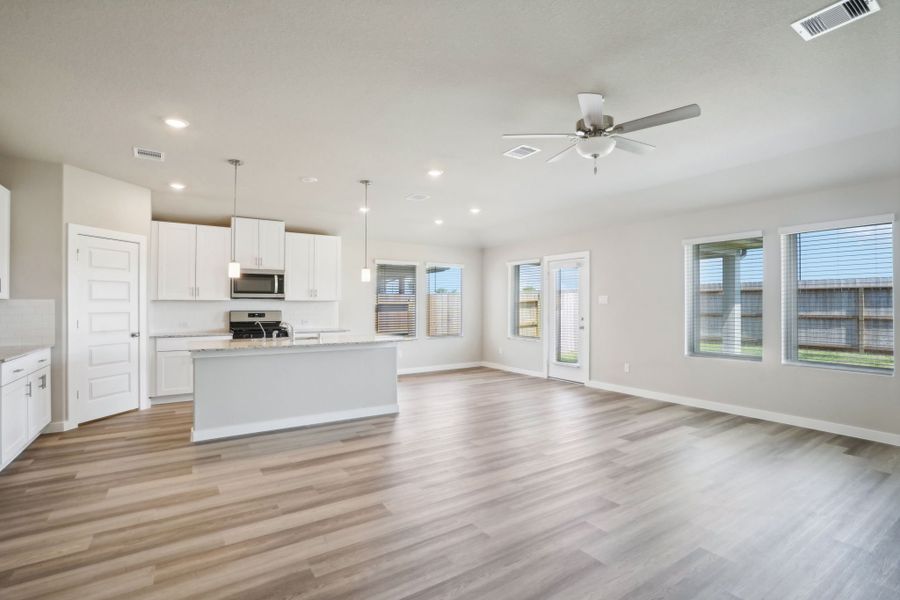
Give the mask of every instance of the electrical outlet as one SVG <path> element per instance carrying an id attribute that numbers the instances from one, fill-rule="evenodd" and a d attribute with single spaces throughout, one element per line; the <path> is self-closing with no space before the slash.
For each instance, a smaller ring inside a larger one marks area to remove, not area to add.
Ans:
<path id="1" fill-rule="evenodd" d="M 626 374 L 630 373 L 630 363 L 625 361 L 623 369 Z"/>
<path id="2" fill-rule="evenodd" d="M 609 303 L 609 296 L 607 295 L 602 295 L 598 296 L 598 304 L 601 305 L 608 305 Z"/>

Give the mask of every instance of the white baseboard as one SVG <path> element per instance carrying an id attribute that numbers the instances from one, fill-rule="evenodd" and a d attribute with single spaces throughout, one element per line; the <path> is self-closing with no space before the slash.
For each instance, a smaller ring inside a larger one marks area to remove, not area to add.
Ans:
<path id="1" fill-rule="evenodd" d="M 398 374 L 403 375 L 443 371 L 473 368 L 482 366 L 482 362 L 474 362 L 458 363 L 452 364 L 434 365 L 418 367 L 413 367 L 398 369 Z"/>
<path id="2" fill-rule="evenodd" d="M 55 433 L 62 432 L 77 428 L 78 424 L 73 421 L 52 421 L 42 430 L 42 434 L 51 433 Z"/>
<path id="3" fill-rule="evenodd" d="M 773 422 L 888 444 L 900 447 L 900 434 L 887 432 L 789 414 L 712 401 L 703 400 L 695 398 L 592 380 L 587 383 L 588 387 L 677 404 Z"/>
<path id="4" fill-rule="evenodd" d="M 164 404 L 183 402 L 193 402 L 193 394 L 176 394 L 178 395 L 163 396 L 151 397 L 151 405 L 154 406 Z"/>
<path id="5" fill-rule="evenodd" d="M 544 373 L 541 371 L 536 371 L 518 368 L 496 363 L 483 361 L 479 365 L 484 367 L 529 376 L 541 378 L 546 378 Z"/>
<path id="6" fill-rule="evenodd" d="M 200 430 L 192 429 L 190 441 L 195 442 L 246 435 L 278 430 L 289 429 L 308 426 L 398 413 L 399 409 L 398 404 L 391 404 L 363 408 L 300 416 L 219 427 L 214 427 Z"/>

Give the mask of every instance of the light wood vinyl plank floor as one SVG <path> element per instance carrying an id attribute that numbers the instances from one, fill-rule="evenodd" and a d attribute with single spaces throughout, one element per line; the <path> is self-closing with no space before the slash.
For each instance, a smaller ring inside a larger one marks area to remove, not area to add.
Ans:
<path id="1" fill-rule="evenodd" d="M 190 444 L 191 404 L 168 404 L 99 421 L 65 433 L 44 435 L 0 475 L 0 598 L 259 599 L 566 599 L 897 600 L 900 596 L 900 448 L 828 434 L 485 369 L 401 377 L 399 415 L 200 444 Z"/>

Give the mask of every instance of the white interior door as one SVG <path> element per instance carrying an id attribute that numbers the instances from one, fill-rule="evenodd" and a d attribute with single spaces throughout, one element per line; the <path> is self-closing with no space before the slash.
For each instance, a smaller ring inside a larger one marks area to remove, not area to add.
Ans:
<path id="1" fill-rule="evenodd" d="M 548 318 L 547 328 L 548 377 L 581 383 L 586 383 L 588 376 L 588 332 L 587 328 L 588 294 L 585 260 L 580 259 L 572 260 L 551 260 L 547 262 Z"/>
<path id="2" fill-rule="evenodd" d="M 75 385 L 74 419 L 79 423 L 138 408 L 140 391 L 139 378 L 139 245 L 136 243 L 78 234 L 75 241 L 76 259 L 74 268 L 70 276 L 75 278 L 70 288 L 72 294 L 68 299 L 76 322 L 69 341 L 69 376 Z"/>

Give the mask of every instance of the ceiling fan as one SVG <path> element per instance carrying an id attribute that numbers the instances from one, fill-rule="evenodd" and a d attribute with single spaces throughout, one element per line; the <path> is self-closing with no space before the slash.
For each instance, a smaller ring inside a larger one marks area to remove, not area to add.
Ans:
<path id="1" fill-rule="evenodd" d="M 637 154 L 645 154 L 655 148 L 655 146 L 621 136 L 621 134 L 697 117 L 702 113 L 697 103 L 689 105 L 615 125 L 612 115 L 603 114 L 604 96 L 598 93 L 579 93 L 578 99 L 583 117 L 576 124 L 575 133 L 513 134 L 505 134 L 502 138 L 567 138 L 572 142 L 568 147 L 549 158 L 548 163 L 556 162 L 574 150 L 583 157 L 594 160 L 594 174 L 597 174 L 597 159 L 606 156 L 616 148 Z"/>

